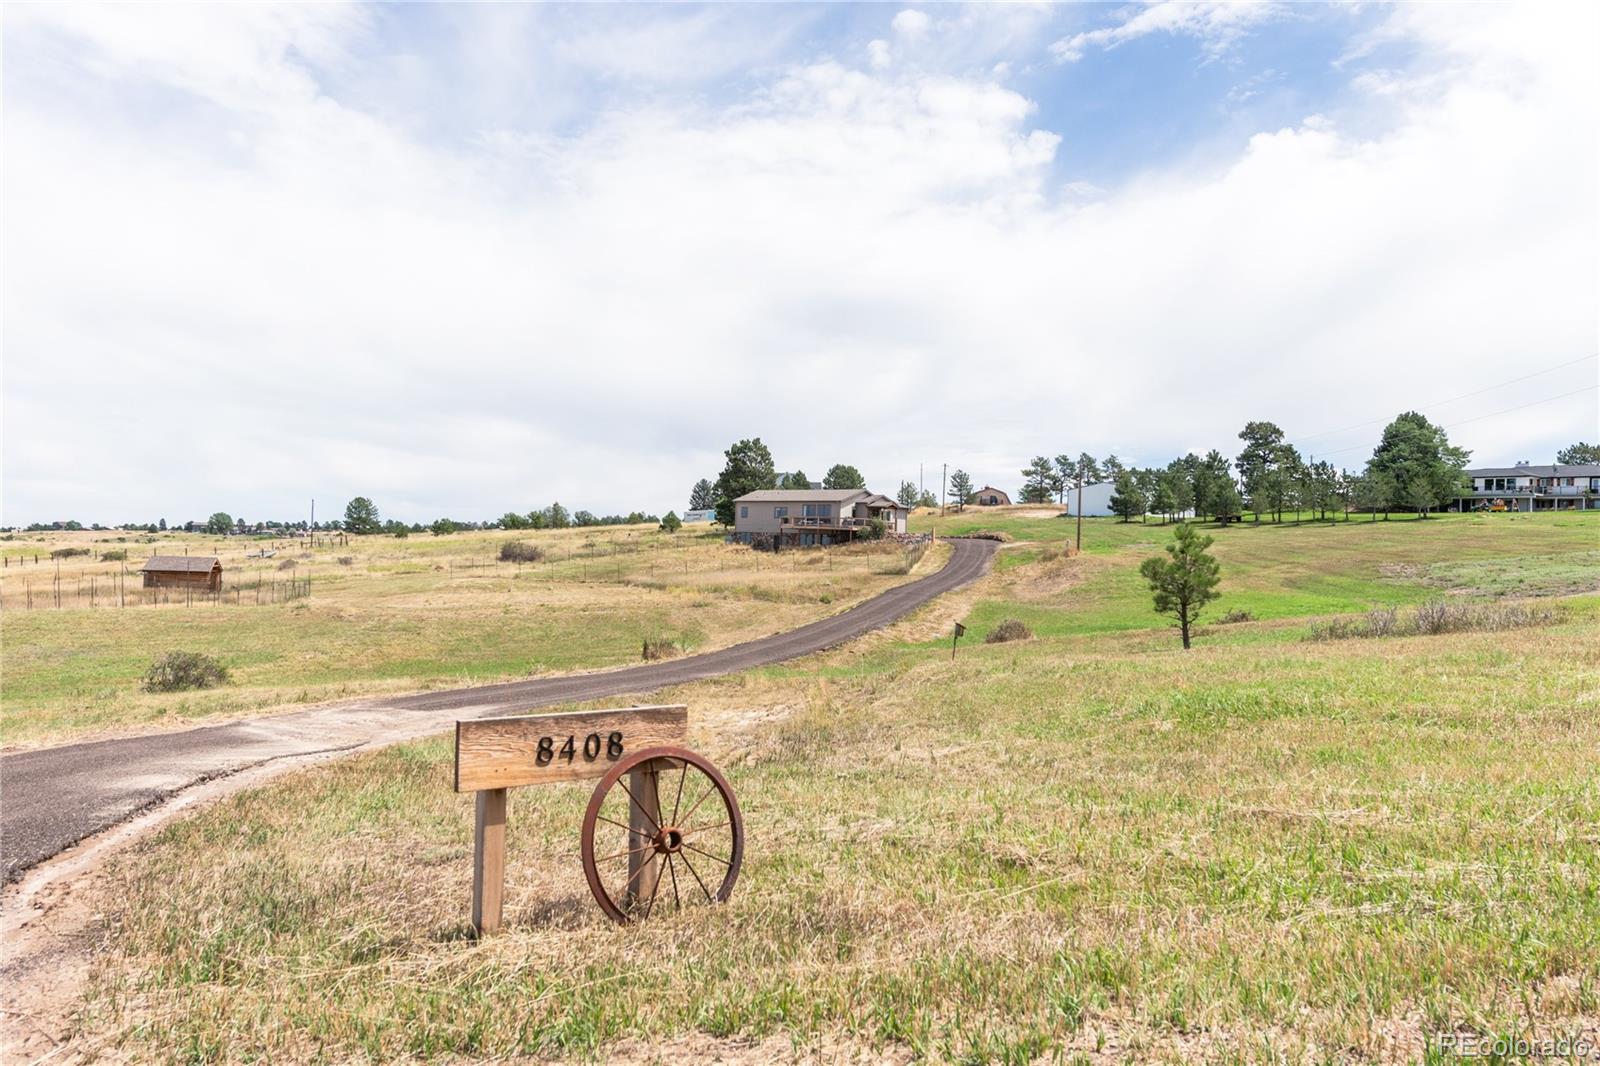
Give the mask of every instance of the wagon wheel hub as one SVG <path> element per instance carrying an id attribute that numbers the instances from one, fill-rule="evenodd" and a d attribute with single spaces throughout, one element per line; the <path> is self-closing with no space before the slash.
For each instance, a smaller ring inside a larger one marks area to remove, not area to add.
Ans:
<path id="1" fill-rule="evenodd" d="M 684 832 L 675 826 L 664 826 L 652 837 L 656 853 L 664 855 L 677 853 L 683 849 L 685 838 Z"/>

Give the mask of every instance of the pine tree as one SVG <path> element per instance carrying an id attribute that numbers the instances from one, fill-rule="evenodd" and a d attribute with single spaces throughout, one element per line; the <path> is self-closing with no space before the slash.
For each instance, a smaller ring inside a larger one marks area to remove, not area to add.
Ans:
<path id="1" fill-rule="evenodd" d="M 958 469 L 950 474 L 949 487 L 951 498 L 955 501 L 958 511 L 963 510 L 965 504 L 970 497 L 973 491 L 970 477 L 965 471 Z"/>
<path id="2" fill-rule="evenodd" d="M 1212 537 L 1199 535 L 1191 524 L 1183 523 L 1176 528 L 1174 542 L 1165 549 L 1169 558 L 1151 557 L 1141 563 L 1140 572 L 1152 589 L 1155 612 L 1174 615 L 1181 632 L 1182 647 L 1191 648 L 1191 628 L 1203 607 L 1220 596 L 1216 589 L 1221 576 L 1217 560 L 1205 551 L 1214 542 Z"/>

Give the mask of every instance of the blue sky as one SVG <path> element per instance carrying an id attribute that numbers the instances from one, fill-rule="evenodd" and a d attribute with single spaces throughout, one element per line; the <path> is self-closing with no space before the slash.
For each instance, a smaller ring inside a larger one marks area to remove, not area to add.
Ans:
<path id="1" fill-rule="evenodd" d="M 1155 4 L 1062 6 L 722 5 L 8 5 L 5 14 L 5 520 L 299 515 L 306 500 L 371 495 L 396 518 L 485 517 L 557 500 L 598 511 L 681 508 L 689 483 L 715 473 L 729 441 L 761 435 L 785 469 L 853 462 L 883 489 L 945 462 L 1009 488 L 1030 455 L 1085 450 L 1155 464 L 1187 449 L 1237 451 L 1237 427 L 1267 417 L 1345 465 L 1358 466 L 1386 415 L 1427 403 L 1485 463 L 1540 458 L 1596 431 L 1596 152 L 1595 15 L 1587 6 Z M 157 379 L 173 411 L 148 402 Z"/>

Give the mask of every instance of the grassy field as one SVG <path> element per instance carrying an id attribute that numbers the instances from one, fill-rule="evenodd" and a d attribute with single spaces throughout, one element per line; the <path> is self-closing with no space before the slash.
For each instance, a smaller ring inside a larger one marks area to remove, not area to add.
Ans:
<path id="1" fill-rule="evenodd" d="M 410 744 L 249 791 L 168 828 L 116 862 L 104 904 L 110 950 L 96 966 L 78 1014 L 78 1041 L 130 1057 L 195 1061 L 452 1059 L 517 1055 L 702 1059 L 756 1044 L 756 1057 L 878 1055 L 966 1061 L 1444 1061 L 1427 1043 L 1438 1032 L 1553 1035 L 1600 1025 L 1600 594 L 1563 595 L 1556 625 L 1505 632 L 1309 643 L 1311 617 L 1446 594 L 1474 599 L 1527 586 L 1566 594 L 1587 583 L 1600 523 L 1562 516 L 1221 531 L 1225 609 L 1245 606 L 1262 621 L 1205 626 L 1186 654 L 1126 575 L 1165 532 L 1094 522 L 1083 556 L 1057 556 L 1064 523 L 996 514 L 972 519 L 1016 536 L 996 574 L 866 644 L 672 692 L 692 707 L 693 744 L 724 765 L 745 809 L 749 838 L 744 874 L 729 905 L 621 930 L 605 922 L 588 897 L 576 855 L 584 786 L 522 789 L 511 800 L 508 932 L 480 945 L 467 939 L 471 800 L 451 793 L 446 742 Z M 1026 617 L 1040 638 L 1008 645 L 967 642 L 952 662 L 943 618 Z"/>
<path id="2" fill-rule="evenodd" d="M 809 550 L 774 556 L 727 544 L 704 527 L 670 536 L 642 526 L 559 531 L 352 538 L 345 544 L 176 535 L 155 538 L 115 533 L 66 533 L 0 542 L 0 607 L 5 613 L 5 664 L 0 680 L 0 736 L 8 747 L 56 742 L 104 731 L 167 727 L 346 696 L 436 688 L 639 662 L 644 639 L 666 638 L 685 651 L 706 650 L 793 627 L 838 611 L 909 578 L 905 554 L 888 544 L 833 552 Z M 137 568 L 150 553 L 220 555 L 227 587 L 219 602 L 191 603 L 179 592 L 165 603 L 118 606 L 116 587 L 126 566 L 130 597 L 139 597 Z M 200 692 L 157 694 L 140 692 L 139 679 L 156 655 L 177 648 L 221 658 L 234 679 L 227 687 Z M 516 538 L 544 548 L 546 560 L 526 566 L 497 562 L 501 543 Z M 290 579 L 311 580 L 309 597 L 273 602 Z M 91 554 L 53 561 L 50 552 L 66 547 L 88 548 Z M 942 550 L 922 558 L 917 574 L 942 564 Z M 127 563 L 98 559 L 105 551 L 127 551 Z"/>

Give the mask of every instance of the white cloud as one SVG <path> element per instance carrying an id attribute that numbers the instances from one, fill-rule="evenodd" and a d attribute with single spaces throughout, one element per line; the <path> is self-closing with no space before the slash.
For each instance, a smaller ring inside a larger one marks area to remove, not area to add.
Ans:
<path id="1" fill-rule="evenodd" d="M 430 142 L 328 92 L 301 44 L 343 64 L 368 26 L 362 18 L 249 14 L 230 29 L 157 29 L 47 12 L 7 24 L 5 502 L 8 519 L 298 515 L 308 495 L 337 503 L 361 491 L 401 518 L 484 517 L 557 499 L 594 510 L 679 507 L 693 479 L 714 473 L 729 440 L 761 434 L 785 468 L 854 462 L 883 487 L 944 460 L 1006 487 L 1029 454 L 1084 449 L 1152 462 L 1197 439 L 1233 451 L 1232 428 L 1260 416 L 1305 433 L 1354 422 L 1594 351 L 1595 89 L 1579 26 L 1558 40 L 1531 30 L 1524 9 L 1446 10 L 1401 8 L 1391 29 L 1431 56 L 1427 89 L 1400 89 L 1382 105 L 1392 120 L 1370 133 L 1337 116 L 1261 134 L 1220 174 L 1154 173 L 1125 188 L 1059 187 L 1056 135 L 1036 128 L 1033 102 L 981 74 L 859 70 L 825 59 L 790 68 L 732 104 L 664 99 L 615 108 L 565 136 L 492 129 L 471 144 Z M 1581 397 L 1524 419 L 1476 421 L 1466 442 L 1486 459 L 1521 458 L 1558 427 L 1593 428 L 1593 400 Z M 139 127 L 103 121 L 103 94 L 139 94 L 162 114 Z M 47 83 L 18 85 L 18 48 L 56 48 Z M 1569 387 L 1555 376 L 1484 404 L 1508 405 Z M 1461 419 L 1494 407 L 1447 409 Z"/>
<path id="2" fill-rule="evenodd" d="M 1268 0 L 1215 0 L 1209 3 L 1190 0 L 1159 0 L 1136 9 L 1117 25 L 1076 34 L 1051 44 L 1050 53 L 1060 62 L 1074 62 L 1082 58 L 1088 48 L 1111 48 L 1153 33 L 1187 36 L 1198 40 L 1208 57 L 1215 58 L 1223 54 L 1252 28 L 1277 15 L 1279 5 Z"/>
<path id="3" fill-rule="evenodd" d="M 913 9 L 904 9 L 897 13 L 892 22 L 892 26 L 895 32 L 905 37 L 916 39 L 922 37 L 927 33 L 931 20 L 928 15 L 921 11 Z"/>

